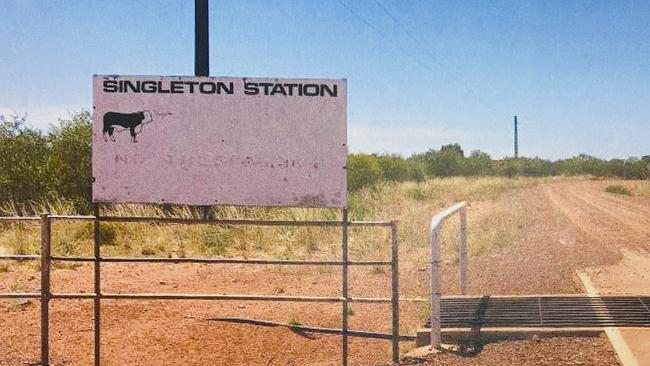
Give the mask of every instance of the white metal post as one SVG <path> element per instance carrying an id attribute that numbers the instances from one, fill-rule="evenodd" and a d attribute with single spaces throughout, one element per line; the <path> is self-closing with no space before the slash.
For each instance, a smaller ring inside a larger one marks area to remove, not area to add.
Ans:
<path id="1" fill-rule="evenodd" d="M 441 321 L 440 317 L 441 307 L 441 256 L 440 233 L 441 231 L 439 226 L 435 226 L 431 231 L 431 262 L 432 264 L 431 281 L 431 345 L 432 349 L 439 348 L 441 343 Z"/>
<path id="2" fill-rule="evenodd" d="M 459 251 L 460 283 L 461 293 L 465 294 L 466 288 L 466 237 L 467 226 L 466 213 L 466 202 L 460 202 L 440 212 L 432 217 L 430 233 L 431 257 L 431 349 L 439 348 L 441 344 L 441 237 L 441 224 L 457 211 L 460 214 L 461 226 L 459 238 Z"/>
<path id="3" fill-rule="evenodd" d="M 460 219 L 459 248 L 459 273 L 460 291 L 462 295 L 466 295 L 466 291 L 467 253 L 467 211 L 465 205 L 459 212 Z"/>

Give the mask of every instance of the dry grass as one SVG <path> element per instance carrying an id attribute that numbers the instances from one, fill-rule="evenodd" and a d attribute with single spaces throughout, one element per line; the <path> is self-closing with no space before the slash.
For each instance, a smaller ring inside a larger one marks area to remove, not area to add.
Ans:
<path id="1" fill-rule="evenodd" d="M 643 197 L 650 198 L 650 182 L 648 181 L 643 181 L 636 183 L 632 189 L 632 191 L 635 196 L 639 196 Z"/>
<path id="2" fill-rule="evenodd" d="M 266 257 L 291 259 L 312 258 L 336 258 L 340 256 L 340 228 L 252 227 L 205 225 L 196 226 L 162 225 L 147 223 L 101 223 L 102 255 L 162 256 L 167 257 L 212 256 L 253 258 Z M 403 251 L 415 252 L 428 246 L 428 222 L 433 214 L 456 201 L 480 202 L 493 200 L 508 190 L 531 187 L 549 179 L 483 177 L 432 179 L 422 183 L 409 182 L 386 185 L 350 196 L 350 216 L 352 220 L 398 219 L 400 244 Z M 470 230 L 470 255 L 483 255 L 509 241 L 525 218 L 520 214 L 516 216 L 506 208 L 495 207 L 487 217 L 470 217 L 470 226 L 481 228 Z M 332 220 L 341 218 L 339 210 L 321 209 L 217 207 L 210 210 L 211 217 L 289 220 Z M 87 222 L 56 222 L 53 227 L 53 253 L 57 255 L 89 255 L 92 251 L 92 224 Z M 369 228 L 353 228 L 350 234 L 351 257 L 357 259 L 385 259 L 389 254 L 389 231 Z M 0 226 L 0 250 L 18 254 L 38 253 L 40 232 L 37 225 L 23 223 L 19 224 L 4 224 Z M 120 216 L 142 216 L 200 218 L 202 213 L 195 208 L 121 204 L 104 207 L 102 214 Z M 75 214 L 73 206 L 61 200 L 54 200 L 45 204 L 36 204 L 21 210 L 14 205 L 0 206 L 0 215 L 27 215 L 27 211 L 57 214 Z M 455 219 L 443 232 L 443 239 L 452 240 L 458 234 Z M 454 259 L 455 250 L 448 254 Z"/>

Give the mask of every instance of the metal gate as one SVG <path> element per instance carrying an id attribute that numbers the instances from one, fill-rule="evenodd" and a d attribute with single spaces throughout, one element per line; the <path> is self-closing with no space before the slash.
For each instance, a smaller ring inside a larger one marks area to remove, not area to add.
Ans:
<path id="1" fill-rule="evenodd" d="M 0 293 L 0 298 L 39 298 L 41 305 L 41 366 L 49 365 L 49 305 L 51 300 L 64 299 L 93 299 L 94 365 L 99 366 L 101 362 L 101 304 L 103 299 L 119 300 L 200 300 L 237 301 L 267 301 L 329 303 L 342 303 L 342 365 L 348 365 L 348 334 L 363 333 L 350 330 L 348 325 L 349 303 L 353 302 L 374 303 L 386 303 L 388 299 L 350 297 L 348 293 L 348 266 L 391 266 L 391 280 L 392 328 L 391 337 L 393 362 L 399 361 L 399 286 L 397 221 L 348 221 L 348 210 L 343 209 L 342 220 L 320 221 L 297 221 L 230 219 L 195 219 L 148 217 L 101 216 L 97 208 L 94 216 L 68 216 L 43 214 L 39 217 L 0 217 L 0 222 L 24 222 L 41 223 L 41 255 L 1 255 L 0 260 L 41 260 L 41 292 L 24 292 Z M 286 260 L 264 259 L 193 258 L 131 257 L 105 257 L 101 255 L 100 224 L 104 222 L 178 224 L 191 225 L 267 226 L 304 227 L 341 227 L 341 260 Z M 193 263 L 216 264 L 284 265 L 340 266 L 342 283 L 341 296 L 334 297 L 312 296 L 279 296 L 271 295 L 213 294 L 127 293 L 107 293 L 102 291 L 101 280 L 101 263 Z M 55 256 L 51 254 L 52 225 L 53 221 L 93 221 L 93 257 L 74 256 Z M 391 247 L 391 259 L 383 261 L 349 261 L 348 238 L 350 227 L 377 227 L 390 229 Z M 94 271 L 94 293 L 52 293 L 50 286 L 50 265 L 52 261 L 60 261 L 93 263 Z"/>

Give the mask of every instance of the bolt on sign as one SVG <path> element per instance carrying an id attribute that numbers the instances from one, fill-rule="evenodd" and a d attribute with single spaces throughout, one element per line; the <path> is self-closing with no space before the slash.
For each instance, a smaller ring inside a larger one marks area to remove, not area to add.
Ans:
<path id="1" fill-rule="evenodd" d="M 92 145 L 93 202 L 164 203 L 202 205 L 296 206 L 343 208 L 347 206 L 346 166 L 347 145 L 346 116 L 347 95 L 346 80 L 233 78 L 225 77 L 128 76 L 94 76 L 93 138 Z"/>

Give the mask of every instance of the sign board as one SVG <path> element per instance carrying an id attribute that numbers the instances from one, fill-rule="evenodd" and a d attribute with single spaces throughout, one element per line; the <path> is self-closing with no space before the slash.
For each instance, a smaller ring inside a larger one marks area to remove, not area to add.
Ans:
<path id="1" fill-rule="evenodd" d="M 346 80 L 231 78 L 225 77 L 131 76 L 94 76 L 93 138 L 92 145 L 93 202 L 166 203 L 196 205 L 241 205 L 266 206 L 347 207 L 346 169 L 347 143 L 346 117 Z"/>

